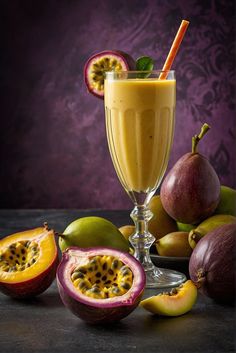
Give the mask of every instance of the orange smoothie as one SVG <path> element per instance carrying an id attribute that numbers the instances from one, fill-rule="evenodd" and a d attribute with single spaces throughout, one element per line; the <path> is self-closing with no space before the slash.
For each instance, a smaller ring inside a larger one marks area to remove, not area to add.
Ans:
<path id="1" fill-rule="evenodd" d="M 156 78 L 147 78 L 141 79 L 121 79 L 117 80 L 105 79 L 105 97 L 106 127 L 109 149 L 117 174 L 123 186 L 127 192 L 149 192 L 156 189 L 157 185 L 161 180 L 166 170 L 173 138 L 176 95 L 176 80 L 159 80 Z"/>

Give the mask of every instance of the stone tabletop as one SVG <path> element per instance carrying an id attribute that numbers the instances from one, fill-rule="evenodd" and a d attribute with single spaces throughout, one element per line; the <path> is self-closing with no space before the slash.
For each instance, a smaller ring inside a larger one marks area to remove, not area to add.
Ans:
<path id="1" fill-rule="evenodd" d="M 91 353 L 101 352 L 108 353 L 129 353 L 133 352 L 144 353 L 226 353 L 235 351 L 234 335 L 235 331 L 235 321 L 234 308 L 217 304 L 209 298 L 199 295 L 197 302 L 191 312 L 179 317 L 168 318 L 153 316 L 139 307 L 126 318 L 115 324 L 93 326 L 85 323 L 75 316 L 64 307 L 58 293 L 56 282 L 54 282 L 46 292 L 35 298 L 23 301 L 11 299 L 0 293 L 0 353 L 7 353 Z M 19 231 L 39 226 L 46 221 L 60 233 L 73 220 L 79 217 L 90 215 L 103 216 L 120 226 L 129 222 L 129 211 L 79 210 L 0 210 L 0 237 Z M 155 295 L 158 291 L 149 289 L 145 291 L 144 297 Z"/>

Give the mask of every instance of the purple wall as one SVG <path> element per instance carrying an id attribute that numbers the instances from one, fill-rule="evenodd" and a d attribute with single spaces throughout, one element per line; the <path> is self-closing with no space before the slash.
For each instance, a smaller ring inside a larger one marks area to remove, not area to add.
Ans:
<path id="1" fill-rule="evenodd" d="M 169 168 L 183 154 L 191 149 L 191 136 L 198 132 L 203 122 L 207 122 L 213 127 L 201 143 L 200 151 L 209 158 L 219 175 L 222 183 L 231 186 L 236 187 L 235 158 L 236 143 L 235 130 L 235 54 L 234 1 L 162 0 L 98 1 L 60 0 L 38 1 L 12 0 L 1 2 L 1 84 L 0 175 L 0 208 L 131 208 L 131 203 L 117 180 L 108 152 L 105 134 L 103 102 L 87 93 L 83 81 L 83 66 L 87 58 L 96 51 L 116 48 L 129 52 L 136 58 L 141 55 L 149 55 L 156 59 L 156 69 L 162 66 L 178 27 L 182 19 L 189 19 L 191 23 L 173 68 L 177 71 L 177 105 L 175 138 Z"/>

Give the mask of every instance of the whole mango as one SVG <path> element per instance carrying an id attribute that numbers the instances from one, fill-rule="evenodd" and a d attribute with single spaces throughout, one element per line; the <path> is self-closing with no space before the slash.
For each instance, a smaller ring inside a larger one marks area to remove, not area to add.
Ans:
<path id="1" fill-rule="evenodd" d="M 157 240 L 169 233 L 177 231 L 177 225 L 175 220 L 168 215 L 168 214 L 163 207 L 161 200 L 160 195 L 156 195 L 154 196 L 153 196 L 148 206 L 151 211 L 153 215 L 152 219 L 149 221 L 148 225 L 148 229 L 149 231 L 156 239 Z"/>
<path id="2" fill-rule="evenodd" d="M 106 219 L 99 217 L 89 216 L 91 217 L 83 217 L 78 219 L 74 221 L 66 227 L 65 231 L 60 235 L 59 240 L 59 246 L 62 252 L 71 246 L 77 246 L 83 248 L 87 248 L 99 246 L 108 247 L 128 252 L 129 250 L 129 243 L 124 237 L 119 230 L 113 223 Z"/>
<path id="3" fill-rule="evenodd" d="M 189 243 L 192 249 L 194 249 L 200 239 L 210 232 L 225 224 L 231 224 L 236 223 L 236 217 L 229 215 L 213 215 L 205 220 L 201 223 L 194 229 L 189 232 L 189 238 L 188 236 Z"/>
<path id="4" fill-rule="evenodd" d="M 220 191 L 220 200 L 218 205 L 214 213 L 217 214 L 222 214 L 226 215 L 226 214 L 234 216 L 236 216 L 236 190 L 227 186 L 223 185 L 222 184 Z"/>
<path id="5" fill-rule="evenodd" d="M 160 256 L 165 256 L 184 257 L 188 257 L 190 256 L 192 252 L 192 248 L 190 246 L 188 241 L 188 237 L 189 233 L 187 232 L 174 232 L 166 235 L 157 241 L 156 244 L 157 251 Z"/>

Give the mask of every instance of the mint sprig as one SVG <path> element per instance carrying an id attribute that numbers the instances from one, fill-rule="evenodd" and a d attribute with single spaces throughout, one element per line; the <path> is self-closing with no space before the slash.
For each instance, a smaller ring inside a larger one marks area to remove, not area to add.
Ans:
<path id="1" fill-rule="evenodd" d="M 148 56 L 140 56 L 136 61 L 136 71 L 152 71 L 154 66 L 154 62 L 152 58 Z M 151 74 L 149 72 L 145 73 L 144 72 L 139 74 L 138 73 L 138 77 L 143 78 L 147 77 Z"/>

